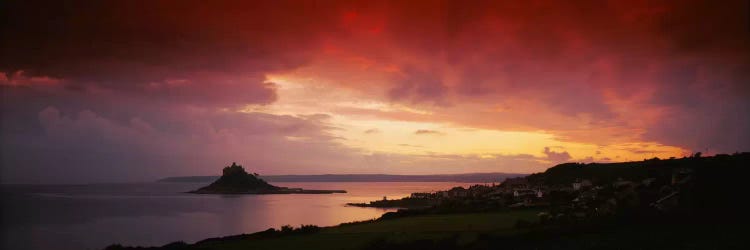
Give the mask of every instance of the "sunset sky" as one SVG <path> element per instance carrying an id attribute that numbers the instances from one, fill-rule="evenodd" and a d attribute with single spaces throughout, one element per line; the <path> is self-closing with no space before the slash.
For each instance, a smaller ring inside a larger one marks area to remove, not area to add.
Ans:
<path id="1" fill-rule="evenodd" d="M 680 1 L 461 1 L 111 1 L 71 2 L 3 1 L 0 5 L 0 62 L 2 183 L 76 183 L 145 180 L 177 175 L 217 175 L 222 166 L 236 162 L 259 174 L 381 173 L 396 174 L 431 174 L 481 172 L 533 173 L 562 162 L 605 162 L 680 157 L 699 151 L 710 154 L 750 151 L 750 22 L 748 1 Z"/>

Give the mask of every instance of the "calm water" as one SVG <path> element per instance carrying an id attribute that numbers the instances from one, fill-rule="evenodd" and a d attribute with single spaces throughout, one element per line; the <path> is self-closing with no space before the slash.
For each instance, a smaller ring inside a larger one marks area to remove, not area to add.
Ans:
<path id="1" fill-rule="evenodd" d="M 199 188 L 207 183 L 145 183 L 43 186 L 2 186 L 2 235 L 0 249 L 101 249 L 113 243 L 154 246 L 180 240 L 192 242 L 207 238 L 260 231 L 271 227 L 278 228 L 283 225 L 313 224 L 323 226 L 335 225 L 346 222 L 376 218 L 390 210 L 344 206 L 349 202 L 364 202 L 377 199 L 405 197 L 414 192 L 435 191 L 457 186 L 469 186 L 465 183 L 423 182 L 382 183 L 366 182 L 332 182 L 298 183 L 272 183 L 281 186 L 314 189 L 343 189 L 349 192 L 344 194 L 237 195 L 206 195 L 186 194 L 182 192 Z"/>

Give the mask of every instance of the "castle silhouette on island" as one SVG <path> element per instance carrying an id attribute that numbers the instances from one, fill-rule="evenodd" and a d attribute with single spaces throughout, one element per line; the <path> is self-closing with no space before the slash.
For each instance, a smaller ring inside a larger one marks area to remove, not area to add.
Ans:
<path id="1" fill-rule="evenodd" d="M 197 194 L 321 194 L 346 193 L 346 190 L 307 190 L 300 188 L 292 188 L 275 186 L 268 183 L 264 180 L 260 178 L 258 174 L 248 174 L 243 167 L 233 162 L 231 166 L 224 167 L 220 178 L 209 185 L 189 192 Z"/>

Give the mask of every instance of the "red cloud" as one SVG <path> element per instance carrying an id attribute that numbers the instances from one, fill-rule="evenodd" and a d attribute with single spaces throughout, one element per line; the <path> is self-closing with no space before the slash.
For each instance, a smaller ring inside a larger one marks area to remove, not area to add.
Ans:
<path id="1" fill-rule="evenodd" d="M 54 78 L 47 76 L 28 76 L 21 70 L 10 73 L 6 72 L 0 72 L 0 85 L 3 85 L 11 87 L 24 87 L 47 86 L 53 86 L 58 84 L 62 82 L 62 80 Z"/>
<path id="2" fill-rule="evenodd" d="M 271 105 L 278 100 L 276 84 L 269 82 L 265 75 L 291 73 L 332 83 L 326 87 L 359 91 L 359 96 L 428 111 L 423 113 L 333 108 L 333 112 L 405 121 L 440 122 L 460 126 L 519 131 L 542 131 L 562 140 L 606 145 L 626 142 L 653 141 L 695 150 L 737 151 L 750 150 L 750 95 L 750 33 L 748 29 L 748 1 L 605 1 L 583 2 L 533 1 L 491 1 L 485 2 L 439 1 L 350 2 L 276 1 L 227 2 L 179 1 L 135 2 L 129 1 L 42 3 L 15 1 L 3 4 L 4 14 L 0 43 L 0 86 L 2 90 L 3 150 L 3 155 L 16 155 L 19 163 L 44 150 L 28 144 L 58 127 L 81 139 L 80 148 L 99 149 L 101 137 L 86 137 L 98 130 L 139 145 L 157 141 L 161 151 L 172 146 L 185 150 L 208 150 L 193 139 L 226 149 L 202 160 L 241 155 L 247 142 L 262 144 L 247 160 L 284 168 L 298 163 L 267 157 L 282 152 L 309 157 L 308 166 L 322 166 L 342 158 L 338 166 L 351 165 L 352 153 L 331 142 L 324 119 L 256 114 L 250 118 L 231 112 L 248 104 Z M 126 151 L 105 152 L 115 158 L 159 161 L 151 150 Z M 314 138 L 325 143 L 302 146 L 285 138 Z M 526 156 L 502 160 L 525 165 L 540 159 Z M 552 159 L 571 158 L 564 152 L 544 151 Z M 438 165 L 464 160 L 479 163 L 480 159 L 455 157 Z M 433 158 L 423 160 L 433 165 Z"/>

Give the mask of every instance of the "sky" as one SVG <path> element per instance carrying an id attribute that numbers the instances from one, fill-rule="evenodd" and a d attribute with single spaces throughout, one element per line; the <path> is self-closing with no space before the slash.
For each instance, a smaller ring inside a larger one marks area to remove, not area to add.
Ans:
<path id="1" fill-rule="evenodd" d="M 611 162 L 687 156 L 695 152 L 710 154 L 750 151 L 750 8 L 747 1 L 534 1 L 3 1 L 0 5 L 0 25 L 1 155 L 0 183 L 80 183 L 154 180 L 165 176 L 218 174 L 221 167 L 236 162 L 259 174 L 379 173 L 396 174 L 435 174 L 481 172 L 535 173 L 562 162 Z"/>

